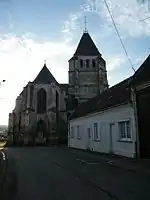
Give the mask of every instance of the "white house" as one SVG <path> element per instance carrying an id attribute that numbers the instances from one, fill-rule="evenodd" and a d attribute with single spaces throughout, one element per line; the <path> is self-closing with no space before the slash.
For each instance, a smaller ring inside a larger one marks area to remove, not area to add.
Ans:
<path id="1" fill-rule="evenodd" d="M 129 157 L 135 157 L 137 152 L 136 151 L 136 131 L 134 110 L 131 98 L 132 98 L 131 92 L 128 86 L 132 78 L 129 78 L 112 87 L 106 91 L 101 94 L 82 104 L 76 108 L 75 112 L 71 115 L 69 123 L 68 144 L 69 147 L 74 148 L 89 150 L 97 152 L 117 154 L 118 155 Z"/>

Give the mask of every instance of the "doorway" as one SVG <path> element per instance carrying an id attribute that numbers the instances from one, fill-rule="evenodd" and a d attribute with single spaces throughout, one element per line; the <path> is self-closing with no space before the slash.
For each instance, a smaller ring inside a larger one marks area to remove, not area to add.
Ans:
<path id="1" fill-rule="evenodd" d="M 37 124 L 36 134 L 36 138 L 34 139 L 36 139 L 36 143 L 43 143 L 44 141 L 44 144 L 46 139 L 47 133 L 47 126 L 45 121 L 40 119 Z"/>
<path id="2" fill-rule="evenodd" d="M 114 127 L 114 123 L 110 123 L 109 126 L 109 151 L 112 155 L 113 153 L 113 139 Z"/>

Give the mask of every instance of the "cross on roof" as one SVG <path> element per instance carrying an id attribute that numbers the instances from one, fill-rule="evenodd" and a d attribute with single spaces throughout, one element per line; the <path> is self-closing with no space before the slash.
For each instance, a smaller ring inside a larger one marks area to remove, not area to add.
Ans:
<path id="1" fill-rule="evenodd" d="M 85 24 L 84 33 L 87 33 L 88 32 L 87 27 L 87 17 L 85 15 L 85 19 L 84 24 Z"/>

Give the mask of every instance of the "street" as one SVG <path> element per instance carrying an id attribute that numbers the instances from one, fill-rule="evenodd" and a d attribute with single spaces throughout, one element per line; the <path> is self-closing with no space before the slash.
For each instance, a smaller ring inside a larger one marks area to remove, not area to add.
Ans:
<path id="1" fill-rule="evenodd" d="M 150 175 L 140 173 L 136 173 L 117 167 L 108 164 L 104 162 L 86 162 L 86 157 L 87 153 L 72 149 L 68 149 L 67 147 L 23 147 L 19 148 L 9 148 L 9 149 L 17 159 L 18 173 L 18 179 L 19 183 L 18 194 L 17 200 L 30 200 L 34 199 L 39 200 L 80 200 L 84 199 L 89 200 L 112 200 L 110 199 L 119 200 L 133 200 L 150 199 Z"/>

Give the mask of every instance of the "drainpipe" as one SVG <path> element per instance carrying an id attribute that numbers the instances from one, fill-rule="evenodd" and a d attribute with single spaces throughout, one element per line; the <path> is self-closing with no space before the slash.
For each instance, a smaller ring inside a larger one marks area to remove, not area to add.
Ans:
<path id="1" fill-rule="evenodd" d="M 140 151 L 139 136 L 138 121 L 137 109 L 136 94 L 135 89 L 131 88 L 133 102 L 134 116 L 135 120 L 135 124 L 136 138 L 136 158 L 138 158 L 139 160 L 140 156 Z"/>

